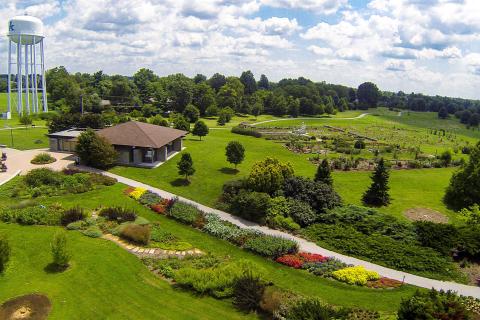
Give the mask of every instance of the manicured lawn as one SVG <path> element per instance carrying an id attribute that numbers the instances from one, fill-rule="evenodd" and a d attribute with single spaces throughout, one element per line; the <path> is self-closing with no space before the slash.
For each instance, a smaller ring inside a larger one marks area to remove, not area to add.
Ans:
<path id="1" fill-rule="evenodd" d="M 25 128 L 10 130 L 0 130 L 0 143 L 19 150 L 33 149 L 46 148 L 48 147 L 48 138 L 44 135 L 48 133 L 48 128 Z M 12 144 L 12 134 L 13 136 L 13 147 Z"/>
<path id="2" fill-rule="evenodd" d="M 100 206 L 116 205 L 134 207 L 140 215 L 152 221 L 159 221 L 166 230 L 175 234 L 202 250 L 214 254 L 224 256 L 228 255 L 234 259 L 249 259 L 265 270 L 268 278 L 278 286 L 287 289 L 293 290 L 306 295 L 316 296 L 332 304 L 367 308 L 381 311 L 386 315 L 393 315 L 398 307 L 402 297 L 406 297 L 412 294 L 415 288 L 408 286 L 393 290 L 377 290 L 351 286 L 327 279 L 317 277 L 305 271 L 292 269 L 240 249 L 225 241 L 218 239 L 187 226 L 153 213 L 122 194 L 123 185 L 117 185 L 82 194 L 48 198 L 39 202 L 45 204 L 59 202 L 68 207 L 78 204 L 86 208 L 94 208 Z M 104 282 L 112 282 L 116 284 L 101 284 L 106 287 L 112 286 L 117 294 L 122 293 L 122 288 L 116 288 L 121 279 L 126 282 L 133 278 L 139 282 L 134 285 L 127 283 L 124 290 L 132 286 L 131 292 L 142 291 L 135 303 L 140 303 L 141 299 L 147 299 L 148 303 L 152 303 L 146 296 L 156 297 L 158 307 L 167 308 L 162 303 L 162 295 L 155 294 L 154 289 L 147 289 L 143 291 L 142 286 L 155 285 L 168 294 L 178 291 L 167 290 L 164 283 L 146 275 L 147 271 L 139 265 L 137 269 L 126 269 L 121 263 L 128 263 L 136 266 L 135 258 L 111 244 L 99 239 L 91 239 L 69 231 L 70 238 L 77 239 L 75 243 L 91 243 L 95 250 L 88 247 L 80 247 L 76 249 L 87 257 L 104 248 L 111 253 L 107 255 L 96 255 L 95 265 L 87 268 L 94 279 L 99 281 L 96 266 L 102 270 L 106 264 L 105 270 L 110 270 L 111 274 L 103 278 Z M 9 202 L 13 201 L 7 198 L 8 190 L 15 182 L 14 181 L 5 186 L 0 187 L 0 200 Z M 199 317 L 209 319 L 210 317 L 203 317 L 204 312 L 213 317 L 209 310 L 192 302 L 191 308 L 197 308 Z M 97 289 L 83 286 L 82 298 L 86 300 L 91 296 L 95 300 L 98 294 L 91 294 L 89 290 Z M 174 309 L 180 304 L 185 303 L 179 298 L 173 297 L 166 302 Z M 7 275 L 6 281 L 16 288 L 19 283 L 12 280 L 22 275 Z M 228 301 L 220 307 L 216 304 L 211 303 L 212 308 L 221 308 L 217 311 L 228 312 Z M 54 291 L 73 290 L 74 284 L 66 282 L 65 289 L 51 289 Z M 114 308 L 115 302 L 111 304 L 102 299 L 104 308 Z M 16 229 L 23 227 L 2 225 L 5 230 Z M 35 263 L 40 265 L 48 263 L 48 256 L 45 256 L 42 262 Z M 23 228 L 28 229 L 38 229 L 47 230 L 51 228 Z M 45 276 L 40 277 L 42 284 L 44 279 Z M 227 319 L 235 319 L 229 315 Z M 62 278 L 59 282 L 67 280 Z M 184 294 L 178 293 L 182 298 Z M 50 236 L 45 236 L 48 241 Z M 37 278 L 36 274 L 31 278 Z M 6 294 L 0 297 L 8 297 Z M 191 309 L 187 308 L 185 312 Z"/>
<path id="3" fill-rule="evenodd" d="M 53 306 L 50 319 L 255 319 L 254 315 L 244 315 L 234 310 L 230 302 L 199 297 L 183 291 L 174 289 L 166 282 L 158 278 L 145 267 L 139 259 L 109 241 L 89 238 L 75 231 L 68 232 L 68 244 L 72 253 L 72 268 L 62 273 L 49 273 L 44 269 L 51 261 L 50 242 L 54 233 L 60 228 L 52 227 L 8 225 L 0 223 L 0 232 L 7 235 L 12 246 L 12 258 L 7 270 L 0 278 L 0 302 L 16 296 L 36 292 L 46 294 L 51 301 Z"/>
<path id="4" fill-rule="evenodd" d="M 214 206 L 221 193 L 223 183 L 229 180 L 245 177 L 254 163 L 269 156 L 277 158 L 283 161 L 289 161 L 294 167 L 296 174 L 306 176 L 313 177 L 316 167 L 306 159 L 310 155 L 298 154 L 289 151 L 281 144 L 263 139 L 233 134 L 227 130 L 211 130 L 210 134 L 201 141 L 190 136 L 185 139 L 186 152 L 191 153 L 196 171 L 189 185 L 185 185 L 178 174 L 176 164 L 179 159 L 178 155 L 156 169 L 146 169 L 126 167 L 116 167 L 110 171 L 163 189 L 210 206 Z M 392 170 L 391 192 L 393 199 L 391 205 L 381 210 L 400 217 L 406 209 L 417 207 L 424 207 L 434 209 L 453 217 L 455 214 L 447 209 L 442 202 L 443 193 L 454 169 L 450 168 L 440 169 L 406 170 Z M 334 172 L 334 180 L 338 191 L 346 203 L 359 203 L 362 194 L 370 183 L 369 172 Z M 239 173 L 232 172 L 233 167 L 225 159 L 225 147 L 230 140 L 237 140 L 244 144 L 246 151 L 245 161 L 238 167 Z"/>
<path id="5" fill-rule="evenodd" d="M 448 185 L 451 175 L 456 170 L 453 168 L 441 168 L 439 169 L 392 170 L 390 177 L 390 192 L 392 200 L 388 207 L 380 208 L 380 211 L 394 215 L 398 217 L 404 217 L 402 213 L 407 209 L 419 207 L 432 209 L 447 214 L 453 223 L 459 216 L 452 211 L 447 209 L 443 203 L 442 199 L 445 189 Z M 334 172 L 334 178 L 335 188 L 341 195 L 345 203 L 351 203 L 361 205 L 361 198 L 363 193 L 369 186 L 371 182 L 370 178 L 371 172 L 360 172 Z"/>

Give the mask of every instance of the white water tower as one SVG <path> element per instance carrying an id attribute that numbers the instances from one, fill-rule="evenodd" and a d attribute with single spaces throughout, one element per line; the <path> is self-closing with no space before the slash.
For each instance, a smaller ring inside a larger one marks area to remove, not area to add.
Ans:
<path id="1" fill-rule="evenodd" d="M 13 17 L 8 23 L 8 69 L 7 90 L 8 94 L 7 103 L 7 113 L 3 116 L 11 119 L 11 107 L 15 106 L 18 114 L 24 114 L 37 113 L 41 111 L 48 112 L 45 76 L 43 39 L 44 39 L 44 28 L 41 19 L 26 15 Z"/>

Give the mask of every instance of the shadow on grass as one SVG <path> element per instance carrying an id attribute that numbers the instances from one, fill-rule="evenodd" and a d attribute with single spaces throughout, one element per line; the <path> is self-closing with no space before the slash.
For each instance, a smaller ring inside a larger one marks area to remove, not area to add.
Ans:
<path id="1" fill-rule="evenodd" d="M 220 172 L 225 174 L 234 175 L 238 173 L 240 171 L 234 168 L 224 167 L 220 169 L 217 171 L 221 171 Z"/>
<path id="2" fill-rule="evenodd" d="M 178 178 L 170 182 L 171 185 L 175 187 L 186 186 L 190 185 L 190 181 L 183 178 Z"/>
<path id="3" fill-rule="evenodd" d="M 46 266 L 45 265 L 44 271 L 47 273 L 52 274 L 59 273 L 63 272 L 68 269 L 69 266 L 60 266 L 52 262 Z"/>
<path id="4" fill-rule="evenodd" d="M 201 142 L 205 140 L 201 140 L 197 138 L 184 138 L 184 140 L 196 142 Z"/>

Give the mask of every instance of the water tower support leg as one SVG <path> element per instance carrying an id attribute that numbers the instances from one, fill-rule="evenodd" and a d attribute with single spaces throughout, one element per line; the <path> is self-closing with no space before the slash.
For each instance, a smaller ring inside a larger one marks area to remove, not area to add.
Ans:
<path id="1" fill-rule="evenodd" d="M 29 60 L 28 56 L 29 46 L 28 44 L 25 44 L 25 82 L 26 102 L 26 108 L 27 114 L 30 114 L 30 103 L 29 84 Z"/>
<path id="2" fill-rule="evenodd" d="M 45 71 L 45 67 L 44 65 L 45 59 L 44 55 L 43 38 L 40 42 L 41 65 L 42 79 L 42 93 L 43 111 L 48 113 L 47 96 L 46 88 Z"/>
<path id="3" fill-rule="evenodd" d="M 7 88 L 7 118 L 9 118 L 11 113 L 11 57 L 12 49 L 11 44 L 12 46 L 12 42 L 10 39 L 8 42 L 8 69 Z"/>
<path id="4" fill-rule="evenodd" d="M 22 71 L 22 60 L 21 39 L 21 35 L 19 35 L 19 37 L 17 47 L 17 111 L 19 115 L 23 115 L 23 82 L 22 76 L 23 78 Z"/>
<path id="5" fill-rule="evenodd" d="M 36 39 L 34 35 L 33 40 L 33 82 L 34 102 L 34 107 L 37 113 L 38 111 L 39 113 L 38 100 L 38 90 L 37 77 L 36 58 Z"/>

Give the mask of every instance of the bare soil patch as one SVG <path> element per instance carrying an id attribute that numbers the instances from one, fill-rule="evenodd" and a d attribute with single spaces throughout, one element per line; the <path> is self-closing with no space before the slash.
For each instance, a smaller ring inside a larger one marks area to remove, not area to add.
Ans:
<path id="1" fill-rule="evenodd" d="M 480 279 L 480 266 L 478 263 L 474 263 L 474 264 L 469 265 L 461 269 L 463 273 L 464 273 L 467 275 L 469 282 L 470 285 L 477 285 L 478 287 L 478 281 L 476 280 Z"/>
<path id="2" fill-rule="evenodd" d="M 437 211 L 427 208 L 410 208 L 412 209 L 407 209 L 404 213 L 404 214 L 409 220 L 414 221 L 428 221 L 438 223 L 448 223 L 448 217 Z"/>
<path id="3" fill-rule="evenodd" d="M 0 319 L 5 320 L 42 320 L 46 319 L 51 309 L 51 305 L 50 301 L 47 296 L 39 294 L 31 294 L 22 296 L 11 299 L 7 301 L 0 306 Z"/>

